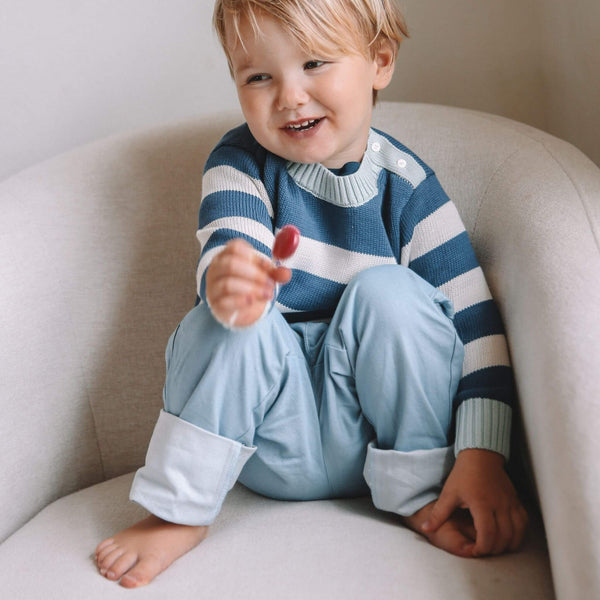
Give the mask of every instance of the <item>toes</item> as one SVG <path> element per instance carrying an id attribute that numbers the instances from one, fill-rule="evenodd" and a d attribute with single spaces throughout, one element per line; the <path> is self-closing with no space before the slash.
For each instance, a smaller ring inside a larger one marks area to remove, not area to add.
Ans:
<path id="1" fill-rule="evenodd" d="M 151 556 L 145 556 L 144 558 L 140 559 L 138 563 L 126 573 L 122 577 L 120 582 L 123 587 L 132 588 L 143 586 L 151 582 L 163 569 L 161 562 L 157 557 Z"/>
<path id="2" fill-rule="evenodd" d="M 101 574 L 108 577 L 107 572 L 112 570 L 113 566 L 127 551 L 123 548 L 116 545 L 113 549 L 109 549 L 104 553 L 102 558 L 97 560 L 97 564 Z"/>
<path id="3" fill-rule="evenodd" d="M 137 553 L 132 552 L 125 552 L 116 559 L 107 571 L 105 575 L 107 579 L 114 581 L 121 579 L 123 575 L 127 573 L 136 563 L 138 559 Z"/>
<path id="4" fill-rule="evenodd" d="M 115 543 L 113 538 L 108 538 L 102 542 L 96 547 L 95 554 L 97 557 L 102 551 L 102 550 L 109 546 L 114 544 Z"/>
<path id="5" fill-rule="evenodd" d="M 96 553 L 96 561 L 99 566 L 103 563 L 110 554 L 119 547 L 117 544 L 113 543 L 112 544 L 105 546 L 103 549 Z"/>

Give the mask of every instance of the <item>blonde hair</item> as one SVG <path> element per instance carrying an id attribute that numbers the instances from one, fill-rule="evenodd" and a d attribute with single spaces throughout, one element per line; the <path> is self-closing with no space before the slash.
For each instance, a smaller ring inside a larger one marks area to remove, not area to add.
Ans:
<path id="1" fill-rule="evenodd" d="M 259 16 L 266 14 L 282 24 L 298 42 L 301 48 L 309 54 L 316 53 L 325 58 L 350 52 L 357 53 L 373 58 L 381 44 L 387 42 L 392 44 L 395 56 L 404 37 L 408 37 L 408 31 L 402 14 L 394 0 L 217 0 L 214 8 L 213 23 L 231 68 L 231 61 L 227 44 L 226 16 L 230 17 L 236 41 L 244 46 L 240 33 L 240 23 L 245 17 L 251 25 L 256 35 L 260 35 Z"/>

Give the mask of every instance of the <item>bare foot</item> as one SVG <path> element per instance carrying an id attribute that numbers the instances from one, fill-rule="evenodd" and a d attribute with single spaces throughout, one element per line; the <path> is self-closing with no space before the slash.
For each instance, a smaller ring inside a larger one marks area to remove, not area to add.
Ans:
<path id="1" fill-rule="evenodd" d="M 193 548 L 205 538 L 208 530 L 207 526 L 198 527 L 173 524 L 152 515 L 135 525 L 100 543 L 95 552 L 96 562 L 101 574 L 110 580 L 119 581 L 123 587 L 134 588 L 148 584 L 178 558 Z"/>
<path id="2" fill-rule="evenodd" d="M 431 512 L 436 501 L 433 501 L 409 517 L 402 517 L 403 522 L 411 529 L 424 536 L 435 546 L 455 555 L 467 558 L 474 557 L 474 553 L 476 534 L 472 520 L 466 511 L 457 511 L 434 532 L 425 532 L 422 527 L 429 519 Z"/>

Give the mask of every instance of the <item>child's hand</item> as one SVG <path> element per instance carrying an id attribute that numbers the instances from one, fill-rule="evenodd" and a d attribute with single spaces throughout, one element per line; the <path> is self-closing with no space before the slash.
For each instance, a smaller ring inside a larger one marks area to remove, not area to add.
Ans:
<path id="1" fill-rule="evenodd" d="M 461 544 L 453 542 L 460 555 L 482 556 L 516 550 L 522 541 L 528 520 L 527 514 L 518 497 L 515 489 L 504 469 L 504 459 L 501 455 L 491 451 L 475 449 L 468 449 L 460 452 L 438 500 L 431 505 L 431 509 L 425 523 L 421 525 L 421 531 L 435 544 L 436 534 L 442 534 L 442 527 L 449 522 L 456 524 L 458 518 L 454 514 L 457 509 L 469 509 L 474 529 L 472 535 L 465 533 Z M 461 526 L 463 532 L 469 531 Z"/>
<path id="2" fill-rule="evenodd" d="M 275 267 L 271 261 L 257 253 L 250 244 L 240 238 L 229 242 L 225 247 L 212 261 L 206 273 L 206 291 L 208 303 L 215 318 L 226 326 L 235 327 L 245 327 L 253 324 L 261 317 L 268 302 L 273 298 L 275 283 L 287 283 L 291 277 L 291 271 L 284 267 Z"/>

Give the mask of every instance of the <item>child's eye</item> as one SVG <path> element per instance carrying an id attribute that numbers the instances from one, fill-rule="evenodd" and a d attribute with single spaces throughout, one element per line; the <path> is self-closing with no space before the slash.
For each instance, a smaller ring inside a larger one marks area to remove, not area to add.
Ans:
<path id="1" fill-rule="evenodd" d="M 264 81 L 268 79 L 270 77 L 266 74 L 256 74 L 247 78 L 246 83 L 250 84 Z"/>
<path id="2" fill-rule="evenodd" d="M 312 60 L 305 63 L 304 68 L 306 70 L 312 70 L 320 67 L 324 65 L 326 61 L 316 60 Z"/>

